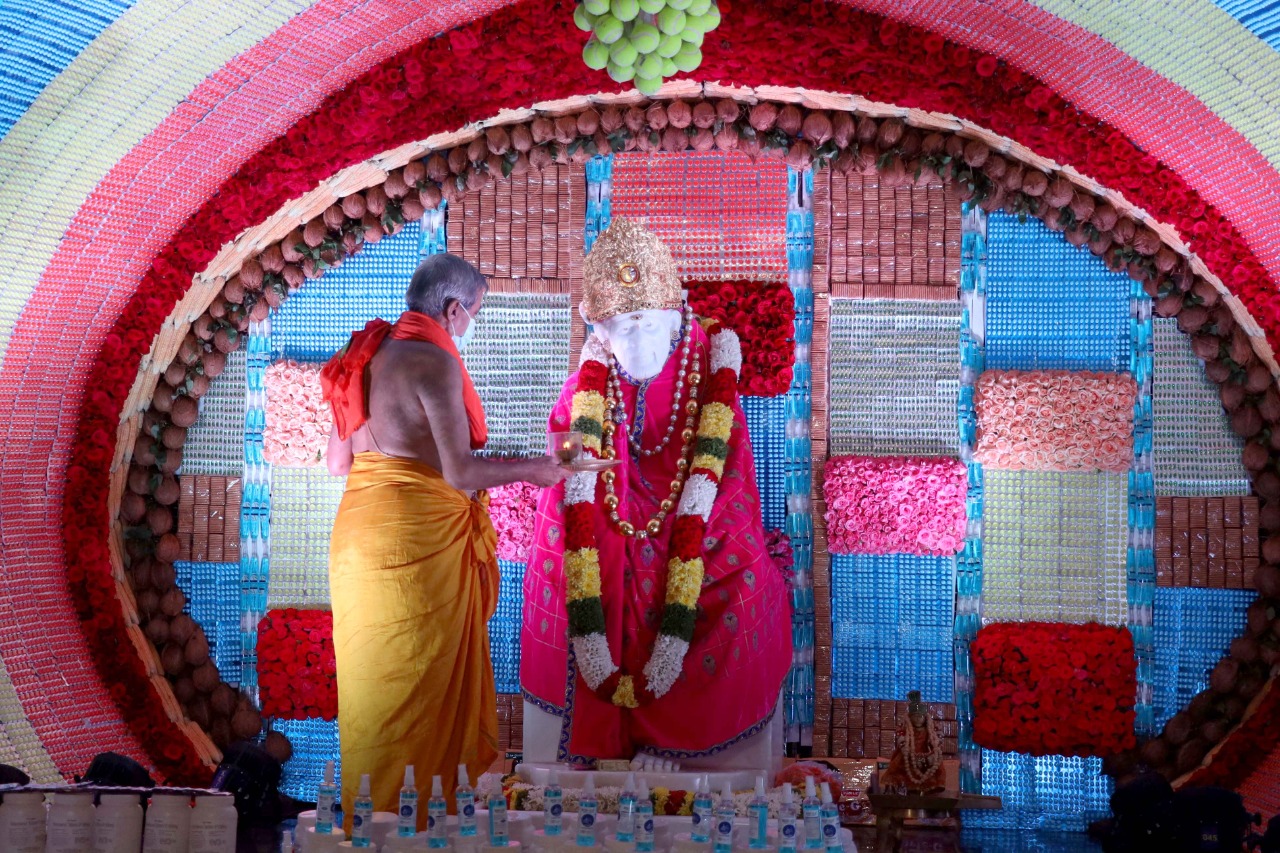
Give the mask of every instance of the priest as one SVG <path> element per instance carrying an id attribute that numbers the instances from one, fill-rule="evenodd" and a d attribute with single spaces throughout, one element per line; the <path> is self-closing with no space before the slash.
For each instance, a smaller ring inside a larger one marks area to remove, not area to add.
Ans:
<path id="1" fill-rule="evenodd" d="M 645 756 L 680 760 L 690 767 L 761 741 L 777 712 L 781 687 L 791 662 L 790 609 L 785 580 L 767 553 L 751 449 L 736 387 L 742 353 L 731 329 L 693 315 L 687 306 L 670 250 L 639 223 L 617 217 L 585 260 L 581 313 L 591 327 L 576 374 L 571 375 L 550 417 L 550 431 L 581 431 L 588 456 L 617 462 L 611 469 L 578 473 L 542 494 L 524 588 L 521 680 L 526 703 L 525 759 L 580 763 Z M 777 752 L 777 743 L 765 743 L 759 753 Z M 767 767 L 757 758 L 746 766 Z"/>

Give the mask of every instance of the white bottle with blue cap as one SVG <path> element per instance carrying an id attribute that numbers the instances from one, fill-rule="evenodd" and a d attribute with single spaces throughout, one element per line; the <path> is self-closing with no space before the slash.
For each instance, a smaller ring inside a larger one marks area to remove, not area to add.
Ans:
<path id="1" fill-rule="evenodd" d="M 619 796 L 618 819 L 616 834 L 617 841 L 624 843 L 632 843 L 635 839 L 636 807 L 637 803 L 635 773 L 628 773 L 623 789 Z"/>
<path id="2" fill-rule="evenodd" d="M 805 782 L 805 796 L 801 803 L 805 834 L 805 849 L 814 850 L 823 848 L 823 842 L 821 806 L 813 776 L 807 776 Z"/>
<path id="3" fill-rule="evenodd" d="M 544 793 L 544 811 L 543 832 L 546 837 L 557 837 L 561 835 L 563 826 L 563 790 L 560 783 L 558 771 L 554 769 L 550 771 L 548 780 Z"/>
<path id="4" fill-rule="evenodd" d="M 598 801 L 596 795 L 593 773 L 587 772 L 583 791 L 579 798 L 578 809 L 578 821 L 576 841 L 577 847 L 596 847 L 596 824 L 598 817 Z"/>
<path id="5" fill-rule="evenodd" d="M 820 810 L 824 847 L 828 853 L 842 853 L 843 847 L 840 836 L 841 822 L 838 808 L 834 802 L 828 782 L 822 782 L 821 787 L 821 805 Z"/>
<path id="6" fill-rule="evenodd" d="M 418 791 L 415 785 L 414 765 L 405 765 L 403 785 L 399 797 L 399 810 L 397 832 L 399 837 L 415 837 L 417 832 Z"/>
<path id="7" fill-rule="evenodd" d="M 765 790 L 765 780 L 763 776 L 757 776 L 754 795 L 748 806 L 749 826 L 749 848 L 753 850 L 765 850 L 768 846 L 768 838 L 767 834 L 769 806 Z"/>
<path id="8" fill-rule="evenodd" d="M 653 804 L 646 780 L 642 777 L 639 784 L 639 789 L 637 793 L 636 812 L 635 844 L 637 853 L 651 853 L 654 849 L 654 819 Z"/>
<path id="9" fill-rule="evenodd" d="M 720 800 L 716 806 L 715 813 L 714 853 L 732 853 L 733 841 L 733 831 L 736 814 L 736 808 L 730 784 L 727 779 L 723 786 Z"/>
<path id="10" fill-rule="evenodd" d="M 709 780 L 705 775 L 695 781 L 695 789 L 691 819 L 692 823 L 691 834 L 691 841 L 698 843 L 708 843 L 711 839 L 711 833 L 714 807 L 710 790 Z"/>
<path id="11" fill-rule="evenodd" d="M 448 847 L 447 822 L 447 802 L 444 796 L 442 780 L 442 776 L 436 775 L 432 777 L 432 788 L 431 795 L 428 801 L 428 821 L 427 832 L 429 849 L 444 849 Z"/>
<path id="12" fill-rule="evenodd" d="M 779 853 L 797 853 L 797 847 L 801 844 L 800 839 L 802 827 L 797 812 L 792 784 L 788 782 L 783 784 L 783 799 L 779 807 L 778 830 L 778 841 Z"/>
<path id="13" fill-rule="evenodd" d="M 358 792 L 353 805 L 352 846 L 358 848 L 372 847 L 372 836 L 374 813 L 374 807 L 371 794 L 370 774 L 361 774 Z"/>
<path id="14" fill-rule="evenodd" d="M 334 807 L 337 796 L 337 788 L 335 782 L 335 762 L 330 760 L 325 763 L 323 779 L 317 790 L 317 799 L 315 832 L 321 834 L 328 834 L 332 832 L 334 820 Z"/>
<path id="15" fill-rule="evenodd" d="M 478 836 L 478 830 L 475 801 L 475 792 L 470 783 L 466 766 L 460 764 L 458 768 L 458 784 L 455 795 L 457 807 L 459 836 L 466 838 Z"/>

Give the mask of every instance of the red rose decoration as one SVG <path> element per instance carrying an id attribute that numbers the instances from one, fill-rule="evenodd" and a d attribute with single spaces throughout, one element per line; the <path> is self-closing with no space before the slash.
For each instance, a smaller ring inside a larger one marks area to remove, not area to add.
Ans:
<path id="1" fill-rule="evenodd" d="M 258 625 L 257 663 L 262 715 L 286 719 L 335 718 L 337 713 L 336 664 L 332 638 L 332 612 L 327 610 L 270 610 Z"/>
<path id="2" fill-rule="evenodd" d="M 973 739 L 980 747 L 1039 755 L 1104 756 L 1134 747 L 1136 672 L 1133 641 L 1128 629 L 1100 625 L 1026 622 L 990 624 L 979 631 L 970 648 L 974 673 Z"/>
<path id="3" fill-rule="evenodd" d="M 794 362 L 794 298 L 785 282 L 738 281 L 712 282 L 686 282 L 689 293 L 689 302 L 698 316 L 717 319 L 735 331 L 741 340 L 743 362 L 737 386 L 741 393 L 757 396 L 775 396 L 786 392 L 791 382 L 791 369 Z"/>

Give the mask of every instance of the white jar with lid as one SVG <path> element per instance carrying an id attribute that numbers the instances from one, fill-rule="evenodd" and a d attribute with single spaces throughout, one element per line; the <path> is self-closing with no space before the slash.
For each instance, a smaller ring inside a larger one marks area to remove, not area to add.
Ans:
<path id="1" fill-rule="evenodd" d="M 44 793 L 17 790 L 4 793 L 0 809 L 0 849 L 10 853 L 44 853 L 46 844 L 46 810 Z"/>
<path id="2" fill-rule="evenodd" d="M 208 796 L 197 796 L 191 816 L 189 839 L 189 853 L 223 853 L 235 850 L 238 817 L 235 807 L 234 797 L 227 795 L 210 795 Z"/>
<path id="3" fill-rule="evenodd" d="M 188 842 L 192 809 L 190 794 L 155 789 L 145 818 L 144 831 L 143 853 L 188 853 Z"/>
<path id="4" fill-rule="evenodd" d="M 47 816 L 46 853 L 82 853 L 91 849 L 93 841 L 94 809 L 92 792 L 80 790 L 67 790 L 53 793 Z"/>
<path id="5" fill-rule="evenodd" d="M 100 795 L 94 819 L 93 853 L 137 853 L 142 845 L 143 812 L 138 794 L 113 794 L 107 793 Z"/>

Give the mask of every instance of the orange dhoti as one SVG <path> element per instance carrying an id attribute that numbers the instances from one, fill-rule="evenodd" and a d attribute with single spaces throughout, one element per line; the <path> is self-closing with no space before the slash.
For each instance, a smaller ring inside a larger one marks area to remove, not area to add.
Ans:
<path id="1" fill-rule="evenodd" d="M 424 801 L 433 775 L 442 775 L 446 793 L 454 789 L 458 764 L 466 764 L 473 783 L 498 757 L 496 699 L 486 624 L 497 604 L 499 576 L 495 553 L 496 539 L 485 504 L 451 487 L 439 472 L 420 462 L 361 452 L 355 458 L 331 536 L 329 571 L 337 670 L 343 806 L 350 816 L 361 774 L 370 773 L 375 810 L 396 812 L 405 764 L 413 764 Z M 419 829 L 425 826 L 426 808 L 419 810 Z"/>

